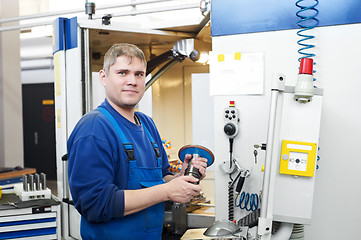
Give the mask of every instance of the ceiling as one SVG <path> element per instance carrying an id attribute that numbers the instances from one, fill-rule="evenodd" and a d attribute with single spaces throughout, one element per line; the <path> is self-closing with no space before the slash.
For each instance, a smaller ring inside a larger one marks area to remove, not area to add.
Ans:
<path id="1" fill-rule="evenodd" d="M 141 48 L 148 56 L 153 55 L 158 55 L 173 48 L 176 41 L 183 39 L 188 39 L 190 38 L 197 39 L 197 50 L 202 51 L 209 51 L 211 47 L 211 39 L 210 32 L 209 15 L 208 15 L 197 24 L 182 26 L 168 27 L 160 29 L 149 29 L 133 28 L 119 24 L 118 26 L 117 21 L 114 21 L 108 26 L 97 24 L 93 21 L 87 21 L 78 23 L 80 27 L 89 30 L 89 44 L 90 48 L 91 64 L 95 69 L 96 72 L 101 66 L 103 62 L 103 58 L 104 54 L 114 43 L 125 42 L 134 44 Z"/>

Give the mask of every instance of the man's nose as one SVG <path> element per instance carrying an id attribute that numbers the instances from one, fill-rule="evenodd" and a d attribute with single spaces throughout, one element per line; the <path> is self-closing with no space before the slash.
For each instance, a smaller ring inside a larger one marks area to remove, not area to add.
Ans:
<path id="1" fill-rule="evenodd" d="M 136 77 L 135 75 L 131 74 L 129 74 L 127 80 L 127 84 L 130 85 L 136 85 L 137 82 Z"/>

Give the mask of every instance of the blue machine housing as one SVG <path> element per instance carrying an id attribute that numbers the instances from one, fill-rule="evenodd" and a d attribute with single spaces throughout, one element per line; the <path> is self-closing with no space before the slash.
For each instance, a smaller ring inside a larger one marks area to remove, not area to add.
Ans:
<path id="1" fill-rule="evenodd" d="M 57 53 L 56 52 L 70 49 L 75 48 L 78 46 L 77 35 L 77 17 L 71 18 L 70 19 L 61 17 L 56 19 L 53 23 L 53 53 Z"/>
<path id="2" fill-rule="evenodd" d="M 259 32 L 295 29 L 299 28 L 296 23 L 299 19 L 295 13 L 300 9 L 295 5 L 296 0 L 292 1 L 274 0 L 256 0 L 252 1 L 248 0 L 212 0 L 211 5 L 211 36 L 217 36 L 228 35 Z M 361 23 L 361 16 L 360 12 L 361 6 L 361 1 L 357 0 L 330 0 L 328 1 L 320 1 L 316 8 L 320 11 L 317 17 L 319 21 L 318 27 L 325 26 L 346 24 Z M 314 2 L 315 1 L 305 1 L 305 4 Z"/>

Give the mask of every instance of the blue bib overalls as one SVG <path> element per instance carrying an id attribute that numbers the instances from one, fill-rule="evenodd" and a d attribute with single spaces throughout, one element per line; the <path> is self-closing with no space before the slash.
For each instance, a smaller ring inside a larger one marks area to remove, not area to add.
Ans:
<path id="1" fill-rule="evenodd" d="M 164 203 L 160 203 L 133 214 L 125 216 L 122 218 L 117 218 L 105 223 L 89 223 L 86 219 L 82 217 L 81 222 L 81 235 L 84 240 L 102 240 L 123 239 L 130 240 L 134 239 L 141 240 L 161 240 L 164 214 Z M 164 183 L 162 172 L 161 159 L 158 146 L 144 124 L 142 124 L 145 131 L 154 148 L 157 160 L 157 166 L 153 168 L 145 167 L 138 167 L 134 155 L 133 145 L 127 139 L 113 117 L 105 108 L 99 107 L 98 110 L 107 117 L 117 132 L 123 144 L 123 146 L 128 158 L 129 168 L 129 176 L 126 190 L 131 190 L 140 189 L 153 186 Z"/>

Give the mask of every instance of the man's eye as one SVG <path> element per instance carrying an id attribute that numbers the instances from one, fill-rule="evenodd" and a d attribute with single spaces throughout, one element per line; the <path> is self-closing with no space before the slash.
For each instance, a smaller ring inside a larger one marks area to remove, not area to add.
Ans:
<path id="1" fill-rule="evenodd" d="M 137 73 L 136 75 L 137 77 L 141 77 L 144 76 L 144 73 Z"/>
<path id="2" fill-rule="evenodd" d="M 119 75 L 125 75 L 127 73 L 123 72 L 118 72 Z"/>

